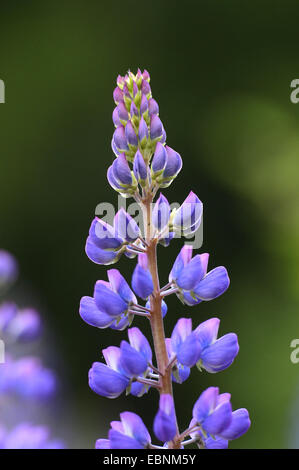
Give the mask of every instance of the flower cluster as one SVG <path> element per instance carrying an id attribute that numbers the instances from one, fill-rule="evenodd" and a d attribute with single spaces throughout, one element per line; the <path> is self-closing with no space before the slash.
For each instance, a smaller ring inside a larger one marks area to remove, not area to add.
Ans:
<path id="1" fill-rule="evenodd" d="M 219 394 L 218 388 L 211 387 L 202 393 L 195 404 L 189 427 L 181 433 L 177 421 L 171 382 L 182 384 L 189 377 L 192 366 L 210 373 L 216 373 L 229 367 L 237 356 L 239 349 L 237 334 L 231 333 L 218 337 L 220 319 L 213 318 L 201 323 L 193 330 L 191 318 L 179 318 L 169 338 L 165 338 L 163 320 L 168 309 L 164 298 L 174 293 L 184 305 L 191 307 L 218 297 L 228 289 L 230 282 L 226 267 L 220 266 L 208 271 L 209 254 L 194 254 L 191 244 L 184 245 L 175 260 L 170 272 L 167 284 L 161 288 L 158 275 L 157 252 L 158 243 L 168 247 L 173 237 L 188 237 L 198 230 L 202 222 L 203 204 L 192 190 L 182 204 L 172 209 L 166 197 L 161 192 L 154 202 L 157 191 L 170 186 L 182 168 L 182 159 L 176 151 L 166 145 L 166 133 L 159 116 L 159 108 L 151 93 L 149 72 L 138 70 L 136 75 L 130 72 L 123 77 L 119 76 L 113 95 L 116 106 L 113 112 L 113 121 L 116 128 L 111 142 L 115 158 L 107 173 L 107 179 L 112 188 L 126 198 L 132 197 L 140 206 L 143 217 L 143 230 L 123 208 L 116 215 L 112 225 L 97 217 L 92 223 L 86 245 L 86 253 L 94 263 L 108 265 L 117 262 L 123 253 L 129 258 L 138 256 L 130 285 L 116 268 L 108 270 L 108 281 L 98 280 L 95 285 L 93 297 L 83 296 L 80 305 L 80 315 L 85 322 L 95 327 L 123 330 L 132 324 L 135 315 L 142 316 L 150 322 L 154 346 L 155 366 L 151 345 L 138 327 L 128 328 L 129 342 L 122 340 L 119 347 L 111 346 L 101 350 L 106 363 L 95 361 L 89 372 L 89 386 L 98 395 L 114 399 L 125 391 L 139 397 L 155 387 L 160 395 L 159 406 L 153 425 L 154 434 L 163 445 L 154 445 L 147 429 L 139 416 L 131 412 L 120 413 L 121 421 L 113 421 L 107 439 L 100 439 L 95 443 L 98 449 L 120 449 L 164 448 L 179 449 L 194 443 L 200 448 L 226 448 L 229 440 L 236 439 L 246 432 L 251 424 L 246 408 L 232 411 L 229 393 Z"/>
<path id="2" fill-rule="evenodd" d="M 53 396 L 57 387 L 57 380 L 53 371 L 45 367 L 39 358 L 35 356 L 22 355 L 22 345 L 31 343 L 40 337 L 42 329 L 41 318 L 37 311 L 31 308 L 20 309 L 14 302 L 6 301 L 0 304 L 0 338 L 3 339 L 9 350 L 5 357 L 4 363 L 0 364 L 0 398 L 9 397 L 11 402 L 15 397 L 18 401 L 21 399 L 35 403 L 36 400 L 47 400 Z M 38 426 L 25 422 L 21 422 L 18 416 L 19 421 L 13 429 L 7 430 L 0 422 L 0 449 L 39 449 L 62 448 L 64 444 L 60 441 L 50 439 L 48 429 L 43 426 Z M 10 253 L 0 250 L 0 286 L 3 291 L 17 278 L 18 266 L 16 261 Z M 7 406 L 5 412 L 9 411 Z"/>

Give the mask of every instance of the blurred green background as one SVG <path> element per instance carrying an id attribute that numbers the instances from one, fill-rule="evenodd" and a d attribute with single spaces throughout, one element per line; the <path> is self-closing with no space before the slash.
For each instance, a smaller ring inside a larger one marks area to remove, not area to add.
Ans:
<path id="1" fill-rule="evenodd" d="M 114 401 L 96 396 L 87 386 L 87 372 L 92 362 L 101 358 L 101 349 L 111 344 L 119 344 L 125 333 L 92 328 L 81 321 L 78 312 L 79 297 L 92 294 L 95 280 L 105 278 L 106 268 L 93 265 L 84 254 L 85 239 L 97 204 L 104 201 L 117 202 L 117 197 L 106 181 L 106 170 L 113 158 L 110 144 L 113 128 L 111 117 L 113 106 L 112 93 L 117 75 L 138 67 L 149 69 L 153 94 L 160 106 L 160 115 L 167 132 L 167 143 L 182 155 L 185 166 L 176 181 L 165 193 L 169 200 L 182 202 L 191 188 L 199 195 L 205 206 L 203 250 L 210 252 L 210 267 L 224 264 L 230 272 L 231 287 L 223 297 L 190 309 L 182 306 L 176 298 L 170 299 L 165 328 L 169 334 L 180 315 L 192 315 L 194 325 L 214 315 L 221 317 L 221 334 L 234 330 L 239 336 L 241 350 L 235 363 L 229 370 L 213 375 L 194 371 L 188 382 L 174 388 L 181 427 L 188 424 L 193 404 L 204 387 L 217 384 L 222 391 L 231 391 L 233 407 L 248 407 L 253 424 L 247 435 L 232 443 L 231 447 L 256 448 L 299 447 L 299 408 L 296 404 L 299 391 L 299 366 L 290 362 L 290 341 L 299 336 L 299 132 L 299 106 L 290 102 L 290 82 L 299 75 L 298 39 L 299 4 L 295 1 L 190 1 L 114 2 L 54 0 L 50 2 L 11 2 L 1 5 L 0 52 L 0 77 L 6 84 L 6 103 L 0 105 L 1 134 L 0 199 L 0 246 L 13 252 L 20 262 L 22 276 L 15 290 L 29 293 L 25 301 L 40 306 L 50 332 L 49 341 L 53 352 L 52 361 L 61 376 L 60 411 L 56 427 L 69 438 L 69 447 L 93 447 L 95 439 L 106 435 L 109 423 L 125 409 L 140 413 L 150 428 L 157 405 L 157 394 L 153 391 L 141 399 L 121 397 Z M 165 281 L 181 244 L 178 239 L 167 249 L 159 249 L 161 283 Z M 135 263 L 123 258 L 117 266 L 124 275 L 131 276 Z"/>

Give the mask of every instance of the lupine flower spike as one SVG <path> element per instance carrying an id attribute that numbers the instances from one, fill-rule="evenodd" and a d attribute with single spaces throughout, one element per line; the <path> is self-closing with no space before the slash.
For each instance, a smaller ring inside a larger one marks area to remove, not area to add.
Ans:
<path id="1" fill-rule="evenodd" d="M 85 323 L 98 328 L 128 329 L 128 341 L 122 339 L 119 346 L 110 346 L 102 350 L 105 362 L 95 362 L 89 372 L 89 386 L 98 395 L 112 399 L 116 398 L 124 392 L 140 397 L 154 389 L 158 391 L 160 397 L 153 423 L 153 431 L 159 443 L 153 444 L 151 436 L 140 417 L 133 412 L 126 411 L 120 415 L 120 421 L 113 421 L 107 438 L 96 440 L 96 449 L 180 449 L 190 444 L 196 444 L 198 448 L 227 448 L 229 441 L 240 437 L 248 430 L 250 423 L 248 411 L 243 408 L 233 411 L 229 393 L 219 394 L 218 387 L 211 387 L 201 393 L 193 408 L 189 427 L 181 431 L 177 419 L 172 383 L 181 384 L 188 379 L 193 367 L 203 373 L 215 373 L 225 370 L 233 363 L 240 351 L 236 333 L 228 333 L 218 337 L 220 321 L 217 317 L 200 323 L 197 319 L 193 330 L 191 318 L 173 319 L 173 330 L 167 339 L 164 334 L 163 319 L 167 312 L 166 297 L 174 293 L 182 303 L 190 307 L 219 297 L 228 289 L 230 282 L 226 268 L 220 265 L 208 271 L 209 253 L 193 254 L 192 244 L 185 244 L 177 256 L 170 271 L 168 282 L 164 287 L 160 287 L 157 259 L 157 245 L 169 246 L 173 237 L 189 237 L 195 234 L 202 222 L 203 204 L 194 192 L 190 191 L 183 203 L 173 210 L 163 191 L 174 181 L 182 169 L 182 159 L 179 153 L 166 144 L 166 134 L 157 101 L 152 96 L 149 72 L 138 70 L 136 75 L 129 71 L 125 76 L 118 76 L 113 98 L 116 105 L 112 117 L 115 128 L 111 144 L 115 157 L 107 172 L 108 184 L 124 198 L 131 198 L 139 204 L 143 218 L 144 234 L 133 218 L 123 208 L 117 213 L 111 225 L 97 218 L 92 222 L 86 244 L 86 254 L 96 264 L 109 265 L 118 261 L 123 253 L 128 258 L 138 257 L 134 267 L 130 286 L 117 269 L 108 270 L 108 281 L 100 280 L 96 282 L 92 297 L 86 296 L 81 299 L 80 314 Z M 140 329 L 132 325 L 136 314 L 150 322 L 155 348 L 152 352 L 149 342 Z"/>

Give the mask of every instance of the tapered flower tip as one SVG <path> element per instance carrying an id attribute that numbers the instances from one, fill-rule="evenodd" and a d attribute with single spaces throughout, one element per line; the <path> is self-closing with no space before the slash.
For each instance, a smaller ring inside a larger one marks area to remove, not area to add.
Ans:
<path id="1" fill-rule="evenodd" d="M 113 94 L 113 98 L 116 104 L 118 104 L 123 98 L 123 93 L 121 89 L 118 86 L 114 89 Z"/>
<path id="2" fill-rule="evenodd" d="M 127 141 L 130 145 L 137 147 L 138 145 L 138 141 L 137 136 L 135 132 L 134 128 L 131 122 L 132 121 L 128 121 L 125 128 L 125 133 Z"/>
<path id="3" fill-rule="evenodd" d="M 148 108 L 150 117 L 156 114 L 157 116 L 159 113 L 159 107 L 157 102 L 152 98 L 148 101 Z"/>
<path id="4" fill-rule="evenodd" d="M 140 113 L 143 114 L 148 110 L 148 101 L 145 95 L 143 94 L 142 93 L 141 100 L 140 109 Z"/>
<path id="5" fill-rule="evenodd" d="M 18 309 L 15 303 L 11 302 L 5 302 L 0 305 L 0 331 L 1 333 L 5 333 L 14 317 L 17 315 Z"/>
<path id="6" fill-rule="evenodd" d="M 129 149 L 127 142 L 126 136 L 125 134 L 125 130 L 124 126 L 119 126 L 114 132 L 113 136 L 113 140 L 116 147 L 119 151 L 125 151 Z"/>
<path id="7" fill-rule="evenodd" d="M 191 191 L 188 196 L 180 207 L 176 212 L 173 221 L 173 226 L 179 228 L 183 230 L 191 228 L 201 220 L 203 209 L 203 204 L 196 195 Z"/>
<path id="8" fill-rule="evenodd" d="M 151 438 L 149 434 L 147 429 L 142 420 L 137 414 L 130 412 L 124 412 L 120 414 L 121 420 L 125 434 L 132 437 L 138 441 L 144 448 L 151 442 Z"/>
<path id="9" fill-rule="evenodd" d="M 120 347 L 121 352 L 121 356 L 120 361 L 122 369 L 127 377 L 137 377 L 142 374 L 146 371 L 148 367 L 147 365 L 147 361 L 143 354 L 142 354 L 131 346 L 130 344 L 125 341 L 122 341 Z"/>
<path id="10" fill-rule="evenodd" d="M 121 361 L 121 352 L 120 348 L 114 346 L 110 346 L 102 350 L 103 355 L 105 359 L 107 366 L 114 370 L 114 371 L 121 372 L 122 374 L 121 364 L 120 359 Z"/>
<path id="11" fill-rule="evenodd" d="M 148 269 L 143 267 L 143 261 L 139 262 L 138 263 L 134 270 L 132 278 L 132 286 L 134 291 L 137 295 L 143 299 L 147 299 L 152 293 L 154 288 L 153 283 L 152 277 Z M 142 260 L 141 256 L 138 258 Z"/>
<path id="12" fill-rule="evenodd" d="M 172 282 L 176 280 L 182 271 L 185 266 L 189 263 L 192 258 L 192 255 L 193 249 L 192 245 L 187 245 L 187 244 L 182 247 L 182 248 L 180 252 L 175 261 L 171 271 L 169 275 L 169 282 Z"/>
<path id="13" fill-rule="evenodd" d="M 135 241 L 140 235 L 140 230 L 135 220 L 122 208 L 115 214 L 114 223 L 115 235 L 124 239 L 129 242 Z"/>
<path id="14" fill-rule="evenodd" d="M 99 248 L 89 236 L 87 240 L 85 247 L 85 251 L 87 255 L 90 260 L 97 264 L 103 265 L 107 265 L 112 264 L 118 261 L 120 254 L 119 252 L 111 251 L 104 250 Z"/>
<path id="15" fill-rule="evenodd" d="M 203 349 L 209 346 L 216 341 L 218 333 L 220 322 L 221 321 L 217 318 L 212 318 L 200 324 L 194 331 L 194 332 L 197 336 L 199 342 L 200 342 L 202 349 Z"/>
<path id="16" fill-rule="evenodd" d="M 147 166 L 141 153 L 139 149 L 138 149 L 135 155 L 133 164 L 133 168 L 134 174 L 138 182 L 139 181 L 145 181 L 147 178 Z"/>
<path id="17" fill-rule="evenodd" d="M 176 353 L 179 363 L 188 367 L 191 367 L 196 364 L 200 356 L 201 348 L 200 350 L 200 345 L 195 334 L 192 331 L 192 323 L 191 319 L 181 318 L 177 323 L 173 331 L 171 338 L 172 350 Z"/>
<path id="18" fill-rule="evenodd" d="M 15 281 L 18 275 L 18 265 L 16 259 L 8 252 L 4 250 L 0 250 L 0 289 L 4 284 L 9 284 Z"/>
<path id="19" fill-rule="evenodd" d="M 109 326 L 114 321 L 112 317 L 100 311 L 96 305 L 94 298 L 87 296 L 81 298 L 80 304 L 79 313 L 81 317 L 87 324 L 100 328 L 105 328 Z"/>
<path id="20" fill-rule="evenodd" d="M 109 282 L 109 283 L 113 291 L 119 295 L 127 304 L 136 303 L 137 303 L 137 300 L 133 292 L 125 279 L 120 273 L 117 269 L 111 269 L 107 271 Z"/>
<path id="21" fill-rule="evenodd" d="M 157 173 L 161 172 L 165 168 L 167 160 L 167 154 L 166 150 L 164 146 L 161 142 L 157 142 L 155 151 L 152 162 L 152 166 L 151 166 L 153 173 Z"/>
<path id="22" fill-rule="evenodd" d="M 232 411 L 229 399 L 230 398 L 229 394 L 223 394 L 223 400 L 222 398 L 218 404 L 218 396 L 219 392 L 218 388 L 211 387 L 204 392 L 203 392 L 197 401 L 193 409 L 193 416 L 206 432 L 212 435 L 220 435 L 221 432 L 229 426 L 232 420 Z"/>
<path id="23" fill-rule="evenodd" d="M 111 316 L 112 318 L 117 317 L 128 310 L 128 303 L 124 301 L 120 295 L 114 292 L 101 281 L 97 281 L 95 287 L 94 296 L 96 304 L 99 310 L 104 313 Z"/>
<path id="24" fill-rule="evenodd" d="M 40 316 L 36 310 L 28 308 L 19 311 L 14 317 L 11 321 L 8 328 L 8 334 L 14 338 L 20 341 L 31 341 L 35 339 L 40 335 L 42 327 L 41 322 Z"/>
<path id="25" fill-rule="evenodd" d="M 154 432 L 157 438 L 163 442 L 167 442 L 172 440 L 175 436 L 177 431 L 176 420 L 174 405 L 173 399 L 171 395 L 167 394 L 162 394 L 160 397 L 158 414 L 157 412 L 154 422 Z"/>
<path id="26" fill-rule="evenodd" d="M 154 226 L 159 230 L 163 230 L 167 225 L 169 221 L 170 215 L 170 206 L 168 201 L 166 197 L 162 194 L 161 193 L 155 204 L 152 214 L 152 218 Z"/>
<path id="27" fill-rule="evenodd" d="M 101 396 L 111 398 L 115 398 L 119 396 L 125 390 L 129 383 L 129 379 L 120 373 L 99 362 L 95 362 L 89 371 L 88 378 L 90 388 L 96 393 Z"/>
<path id="28" fill-rule="evenodd" d="M 114 108 L 112 115 L 112 119 L 115 126 L 116 127 L 117 127 L 122 125 L 119 118 L 118 108 L 116 108 L 118 107 Z"/>
<path id="29" fill-rule="evenodd" d="M 194 289 L 195 294 L 199 299 L 208 301 L 218 297 L 226 291 L 229 287 L 230 281 L 226 268 L 222 266 L 219 266 L 211 271 L 198 283 Z"/>
<path id="30" fill-rule="evenodd" d="M 145 95 L 147 96 L 148 95 L 151 93 L 151 88 L 148 81 L 147 80 L 143 80 L 141 86 L 141 92 Z"/>
<path id="31" fill-rule="evenodd" d="M 143 79 L 149 81 L 150 81 L 150 75 L 149 73 L 145 68 L 142 74 Z"/>
<path id="32" fill-rule="evenodd" d="M 232 414 L 232 419 L 230 425 L 225 429 L 221 433 L 221 437 L 225 439 L 232 440 L 238 438 L 247 432 L 251 424 L 248 411 L 244 408 L 236 410 Z"/>
<path id="33" fill-rule="evenodd" d="M 185 341 L 192 331 L 192 319 L 188 318 L 180 318 L 176 324 L 172 333 L 171 339 L 173 352 L 174 351 L 175 353 L 177 349 L 180 344 Z"/>
<path id="34" fill-rule="evenodd" d="M 114 177 L 119 184 L 122 185 L 128 185 L 128 186 L 132 185 L 132 176 L 130 168 L 125 155 L 123 152 L 122 154 L 115 159 L 112 165 L 113 173 Z"/>
<path id="35" fill-rule="evenodd" d="M 163 173 L 163 177 L 166 178 L 174 178 L 180 171 L 182 167 L 182 160 L 180 155 L 175 151 L 166 145 L 165 147 L 167 154 L 167 163 Z"/>
<path id="36" fill-rule="evenodd" d="M 121 122 L 127 122 L 129 117 L 127 109 L 123 101 L 120 101 L 117 107 L 118 111 L 118 115 Z"/>
<path id="37" fill-rule="evenodd" d="M 157 114 L 155 114 L 151 116 L 150 127 L 150 136 L 152 140 L 153 140 L 157 139 L 161 137 L 163 133 L 163 126 L 161 121 Z"/>
<path id="38" fill-rule="evenodd" d="M 139 116 L 139 113 L 137 108 L 133 100 L 131 103 L 130 110 L 131 119 L 134 116 Z"/>
<path id="39" fill-rule="evenodd" d="M 152 358 L 152 351 L 149 343 L 147 339 L 140 330 L 139 328 L 135 327 L 134 328 L 130 328 L 128 331 L 128 335 L 131 346 L 136 350 L 143 355 L 147 362 L 151 362 Z"/>
<path id="40" fill-rule="evenodd" d="M 230 333 L 220 338 L 208 347 L 202 351 L 201 357 L 202 365 L 208 372 L 215 373 L 219 371 L 223 370 L 230 366 L 239 352 L 239 347 L 237 334 Z"/>
<path id="41" fill-rule="evenodd" d="M 138 132 L 138 137 L 140 142 L 144 141 L 142 140 L 148 138 L 148 128 L 146 123 L 143 117 L 143 115 L 140 120 Z"/>
<path id="42" fill-rule="evenodd" d="M 193 289 L 197 286 L 198 282 L 204 275 L 204 269 L 201 262 L 201 256 L 197 255 L 190 260 L 188 264 L 184 267 L 178 275 L 176 281 L 178 287 L 187 291 L 191 291 Z"/>

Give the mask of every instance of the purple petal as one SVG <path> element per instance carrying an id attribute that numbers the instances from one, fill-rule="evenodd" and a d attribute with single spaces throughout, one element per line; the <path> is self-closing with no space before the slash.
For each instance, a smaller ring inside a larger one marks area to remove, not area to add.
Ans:
<path id="1" fill-rule="evenodd" d="M 152 166 L 151 167 L 153 172 L 156 173 L 163 171 L 166 165 L 167 159 L 167 153 L 165 147 L 159 142 L 157 142 L 155 151 L 152 162 Z"/>
<path id="2" fill-rule="evenodd" d="M 115 214 L 114 223 L 115 235 L 124 239 L 129 242 L 135 241 L 140 235 L 140 230 L 135 220 L 122 208 Z"/>
<path id="3" fill-rule="evenodd" d="M 215 436 L 215 438 L 208 437 L 208 438 L 204 440 L 205 448 L 208 449 L 227 449 L 228 447 L 228 441 L 217 436 Z"/>
<path id="4" fill-rule="evenodd" d="M 152 277 L 149 271 L 144 269 L 138 264 L 137 265 L 134 270 L 132 278 L 132 286 L 134 291 L 137 295 L 143 299 L 147 298 L 152 294 L 154 286 L 153 285 Z"/>
<path id="5" fill-rule="evenodd" d="M 204 420 L 201 424 L 203 429 L 208 433 L 214 435 L 218 435 L 225 429 L 229 426 L 232 420 L 232 410 L 230 402 L 226 401 L 219 406 L 217 406 L 213 412 L 208 416 Z"/>
<path id="6" fill-rule="evenodd" d="M 136 350 L 143 355 L 147 362 L 151 362 L 152 360 L 152 351 L 149 343 L 147 339 L 139 329 L 139 328 L 135 327 L 128 330 L 128 335 L 131 346 Z"/>
<path id="7" fill-rule="evenodd" d="M 87 323 L 92 326 L 100 328 L 105 328 L 109 326 L 113 321 L 112 317 L 100 311 L 96 305 L 94 298 L 86 296 L 81 298 L 79 312 L 82 319 Z"/>
<path id="8" fill-rule="evenodd" d="M 141 153 L 138 149 L 137 151 L 134 158 L 133 166 L 133 170 L 137 181 L 142 180 L 146 180 L 147 176 L 147 166 Z"/>
<path id="9" fill-rule="evenodd" d="M 143 114 L 148 110 L 148 101 L 145 95 L 143 94 L 142 93 L 141 100 L 140 109 L 140 113 Z"/>
<path id="10" fill-rule="evenodd" d="M 118 104 L 123 98 L 123 93 L 119 87 L 116 87 L 114 90 L 113 94 L 113 98 L 116 104 Z"/>
<path id="11" fill-rule="evenodd" d="M 115 144 L 115 145 L 119 151 L 124 151 L 129 150 L 126 139 L 124 126 L 119 126 L 114 132 L 113 136 L 113 140 Z"/>
<path id="12" fill-rule="evenodd" d="M 197 336 L 200 343 L 202 349 L 203 349 L 209 346 L 214 342 L 215 342 L 217 338 L 220 321 L 218 318 L 212 318 L 200 324 L 194 331 Z"/>
<path id="13" fill-rule="evenodd" d="M 129 381 L 126 377 L 110 368 L 104 364 L 99 363 L 95 362 L 89 372 L 89 385 L 92 390 L 99 395 L 110 398 L 116 398 L 125 390 L 129 383 Z"/>
<path id="14" fill-rule="evenodd" d="M 152 98 L 148 101 L 148 105 L 149 113 L 150 117 L 154 115 L 155 114 L 159 115 L 159 107 L 157 102 Z"/>
<path id="15" fill-rule="evenodd" d="M 166 178 L 172 178 L 176 176 L 178 174 L 182 167 L 182 160 L 179 154 L 168 146 L 165 147 L 167 154 L 167 163 L 163 173 L 163 177 Z"/>
<path id="16" fill-rule="evenodd" d="M 151 118 L 150 125 L 150 136 L 152 140 L 158 139 L 158 138 L 162 136 L 163 130 L 163 126 L 161 121 L 158 115 L 154 114 Z"/>
<path id="17" fill-rule="evenodd" d="M 136 439 L 132 438 L 112 429 L 109 432 L 110 448 L 113 449 L 142 449 L 144 448 Z"/>
<path id="18" fill-rule="evenodd" d="M 213 372 L 214 373 L 225 369 L 231 365 L 239 351 L 238 339 L 236 334 L 231 333 L 222 337 L 216 341 L 208 347 L 202 351 L 200 358 L 202 362 L 203 367 L 209 372 Z"/>
<path id="19" fill-rule="evenodd" d="M 197 423 L 200 424 L 204 421 L 215 408 L 217 403 L 217 398 L 220 390 L 216 387 L 210 387 L 204 391 L 200 396 L 196 402 L 193 408 L 193 416 Z"/>
<path id="20" fill-rule="evenodd" d="M 97 307 L 103 312 L 112 317 L 116 317 L 120 315 L 125 312 L 128 308 L 128 303 L 123 300 L 120 296 L 104 285 L 99 281 L 96 282 L 94 296 Z"/>
<path id="21" fill-rule="evenodd" d="M 181 288 L 185 290 L 193 290 L 194 287 L 198 285 L 198 280 L 202 279 L 204 272 L 203 267 L 201 261 L 201 257 L 197 254 L 181 271 L 178 276 L 176 280 L 177 285 Z"/>
<path id="22" fill-rule="evenodd" d="M 192 249 L 193 251 L 192 245 L 184 245 L 176 259 L 169 275 L 169 282 L 175 281 L 182 271 L 185 266 L 189 263 L 192 257 Z"/>
<path id="23" fill-rule="evenodd" d="M 164 229 L 168 223 L 169 222 L 170 214 L 170 206 L 168 201 L 166 197 L 162 194 L 161 193 L 158 199 L 155 204 L 154 208 L 152 212 L 152 220 L 155 227 L 160 231 Z"/>
<path id="24" fill-rule="evenodd" d="M 111 269 L 107 271 L 108 278 L 113 291 L 119 295 L 127 304 L 133 303 L 137 303 L 137 300 L 133 292 L 125 279 L 120 273 L 117 269 Z"/>
<path id="25" fill-rule="evenodd" d="M 124 153 L 115 159 L 112 165 L 113 175 L 117 182 L 121 185 L 132 185 L 132 176 L 130 168 L 125 155 Z"/>
<path id="26" fill-rule="evenodd" d="M 121 359 L 120 357 L 121 366 L 125 374 L 129 377 L 137 377 L 142 374 L 147 370 L 147 362 L 144 356 L 129 345 L 126 341 L 122 341 L 120 346 L 121 352 Z"/>
<path id="27" fill-rule="evenodd" d="M 100 249 L 105 250 L 115 250 L 120 248 L 124 241 L 124 240 L 115 236 L 114 228 L 104 221 L 96 217 L 92 222 L 89 232 L 89 235 L 92 240 Z"/>
<path id="28" fill-rule="evenodd" d="M 91 237 L 88 237 L 86 242 L 85 251 L 87 255 L 90 260 L 97 264 L 106 265 L 112 264 L 116 262 L 119 258 L 120 254 L 118 252 L 102 250 L 92 241 Z"/>
<path id="29" fill-rule="evenodd" d="M 163 442 L 167 442 L 172 440 L 175 437 L 177 430 L 175 413 L 173 399 L 171 395 L 165 394 L 160 395 L 159 409 L 154 421 L 154 432 L 157 438 Z"/>
<path id="30" fill-rule="evenodd" d="M 147 429 L 142 420 L 137 414 L 130 412 L 124 412 L 120 414 L 120 415 L 125 434 L 131 436 L 136 440 L 145 448 L 151 441 L 151 439 Z"/>
<path id="31" fill-rule="evenodd" d="M 177 358 L 180 364 L 190 367 L 194 366 L 199 360 L 201 351 L 199 343 L 195 334 L 193 333 L 188 336 L 177 348 Z"/>
<path id="32" fill-rule="evenodd" d="M 139 141 L 143 141 L 143 139 L 148 138 L 148 128 L 146 123 L 143 117 L 141 117 L 139 125 L 138 134 Z"/>
<path id="33" fill-rule="evenodd" d="M 126 122 L 128 121 L 128 112 L 125 105 L 123 101 L 120 101 L 117 107 L 118 111 L 119 119 Z"/>
<path id="34" fill-rule="evenodd" d="M 99 439 L 96 441 L 95 448 L 96 449 L 110 449 L 110 440 L 108 439 Z"/>
<path id="35" fill-rule="evenodd" d="M 125 128 L 125 133 L 127 141 L 130 145 L 138 147 L 138 141 L 137 136 L 135 132 L 134 128 L 131 122 L 132 121 L 128 121 Z"/>
<path id="36" fill-rule="evenodd" d="M 230 440 L 239 438 L 242 435 L 247 432 L 251 424 L 248 411 L 244 408 L 236 410 L 232 414 L 232 420 L 229 426 L 222 431 L 221 432 L 221 437 L 225 439 L 229 439 Z"/>
<path id="37" fill-rule="evenodd" d="M 203 300 L 207 301 L 216 298 L 225 292 L 229 286 L 230 281 L 228 275 L 226 268 L 221 266 L 216 268 L 211 271 L 198 283 L 194 289 L 196 296 Z"/>

